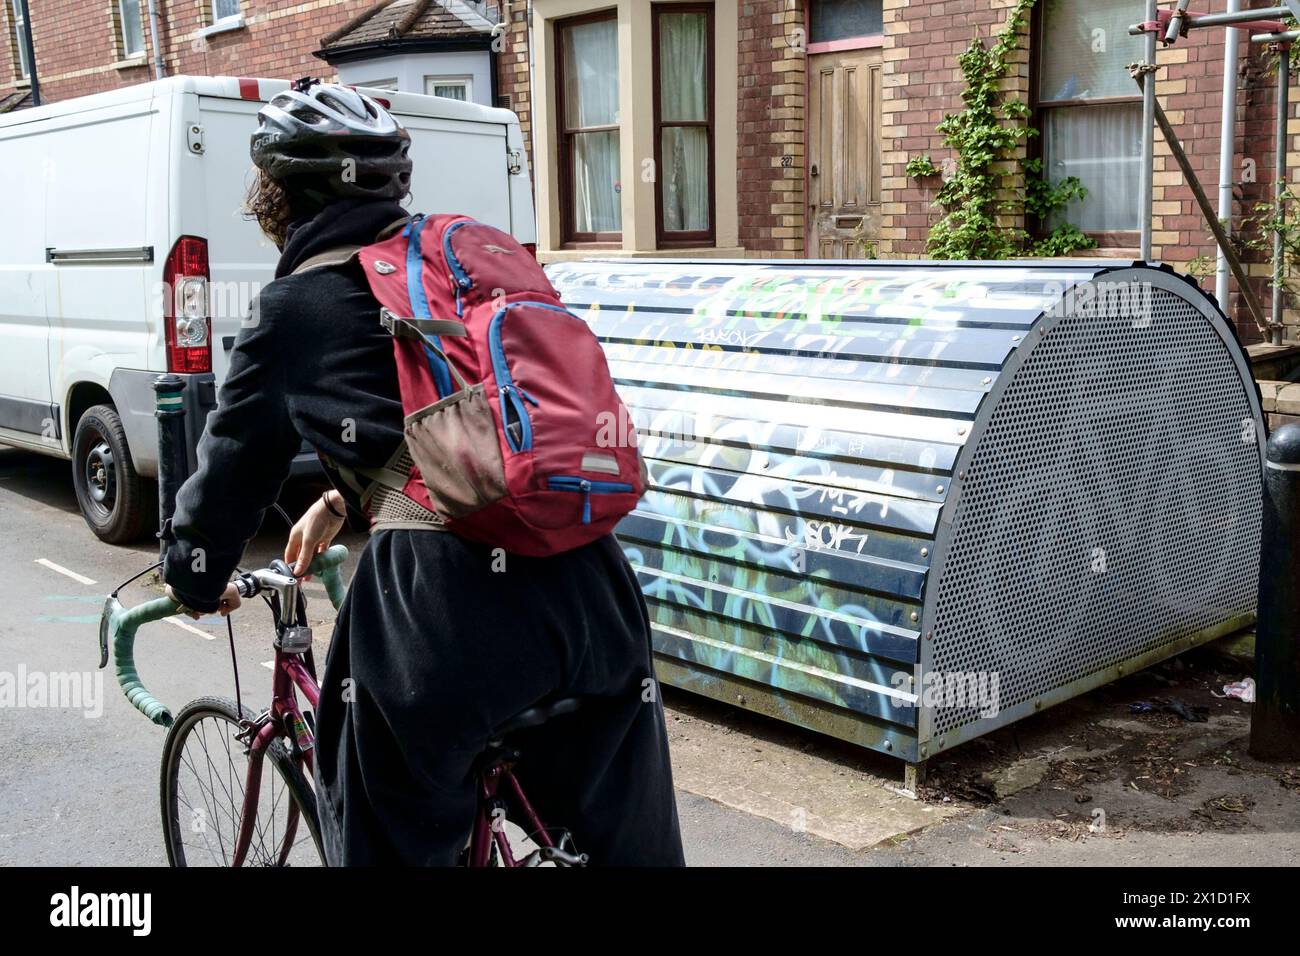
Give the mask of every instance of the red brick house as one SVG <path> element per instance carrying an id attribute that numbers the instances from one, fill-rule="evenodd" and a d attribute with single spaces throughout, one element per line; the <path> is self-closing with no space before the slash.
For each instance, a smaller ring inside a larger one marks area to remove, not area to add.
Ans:
<path id="1" fill-rule="evenodd" d="M 945 114 L 959 108 L 963 83 L 955 59 L 977 34 L 986 39 L 1001 29 L 1015 0 L 514 0 L 154 0 L 159 17 L 151 30 L 148 0 L 101 0 L 69 10 L 51 0 L 29 0 L 42 94 L 56 100 L 175 72 L 271 76 L 338 75 L 346 82 L 389 84 L 509 106 L 519 114 L 531 151 L 542 256 L 622 255 L 809 256 L 924 256 L 939 179 L 907 176 L 908 158 L 927 155 L 939 166 L 952 157 L 935 128 Z M 1028 154 L 1043 157 L 1048 176 L 1078 175 L 1090 192 L 1065 215 L 1100 243 L 1099 255 L 1136 255 L 1140 127 L 1137 88 L 1123 67 L 1142 52 L 1126 27 L 1142 18 L 1143 0 L 1036 0 L 1002 86 L 1030 105 Z M 1224 32 L 1206 28 L 1161 52 L 1157 91 L 1210 195 L 1217 185 Z M 1265 48 L 1242 42 L 1236 116 L 1237 221 L 1272 194 L 1274 80 Z M 1183 266 L 1213 261 L 1215 247 L 1167 150 L 1156 140 L 1153 255 Z M 25 94 L 17 0 L 0 0 L 6 43 L 0 44 L 0 110 L 22 104 Z M 1269 265 L 1256 253 L 1251 273 L 1266 277 Z M 1259 338 L 1252 322 L 1238 317 L 1244 338 Z M 1038 229 L 1026 216 L 1011 216 L 1009 224 Z"/>

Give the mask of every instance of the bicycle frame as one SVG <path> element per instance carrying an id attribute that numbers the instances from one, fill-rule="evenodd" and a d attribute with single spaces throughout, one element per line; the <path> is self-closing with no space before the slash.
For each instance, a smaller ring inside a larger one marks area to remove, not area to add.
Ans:
<path id="1" fill-rule="evenodd" d="M 287 653 L 277 648 L 273 664 L 272 702 L 269 709 L 251 721 L 246 721 L 238 738 L 247 745 L 249 760 L 239 830 L 231 866 L 242 867 L 253 837 L 253 824 L 256 819 L 264 757 L 272 742 L 284 735 L 294 743 L 292 758 L 310 779 L 313 769 L 314 736 L 298 705 L 295 688 L 302 693 L 314 712 L 319 707 L 319 685 L 299 653 Z M 284 865 L 288 852 L 292 849 L 299 819 L 297 804 L 291 801 L 289 805 L 286 835 L 278 864 Z"/>
<path id="2" fill-rule="evenodd" d="M 245 864 L 254 836 L 264 761 L 269 748 L 280 737 L 288 738 L 293 762 L 308 778 L 314 776 L 314 728 L 305 719 L 296 694 L 301 694 L 313 712 L 319 710 L 320 688 L 314 672 L 309 630 L 303 625 L 286 625 L 279 615 L 296 615 L 299 609 L 299 582 L 279 560 L 270 568 L 238 576 L 242 596 L 251 597 L 264 589 L 277 592 L 278 608 L 271 705 L 255 718 L 240 720 L 241 731 L 236 735 L 249 759 L 232 867 Z M 494 847 L 505 867 L 530 867 L 546 861 L 566 865 L 586 865 L 587 856 L 575 852 L 568 830 L 560 830 L 558 842 L 549 832 L 525 795 L 513 769 L 520 754 L 498 739 L 491 741 L 476 776 L 477 804 L 465 858 L 469 866 L 489 866 Z M 117 680 L 129 702 L 154 723 L 170 728 L 173 720 L 170 710 L 148 692 L 137 673 L 134 660 L 134 638 L 140 625 L 172 616 L 181 608 L 167 596 L 127 609 L 117 601 L 118 588 L 105 601 L 100 630 L 101 668 L 107 664 L 110 643 L 113 647 Z M 308 573 L 318 574 L 336 610 L 343 602 L 345 591 L 338 569 L 347 556 L 347 548 L 336 544 L 314 559 Z M 540 847 L 521 860 L 514 857 L 503 824 L 512 803 L 522 817 L 517 821 Z M 284 842 L 278 863 L 283 866 L 292 847 L 301 815 L 296 801 L 290 801 Z"/>
<path id="3" fill-rule="evenodd" d="M 541 847 L 555 849 L 555 844 L 525 795 L 519 782 L 513 771 L 513 761 L 504 755 L 489 763 L 480 773 L 478 782 L 479 798 L 474 827 L 471 834 L 468 856 L 468 867 L 486 867 L 490 865 L 492 847 L 495 843 L 503 865 L 509 867 L 525 865 L 514 858 L 504 826 L 506 806 L 500 794 L 503 786 L 513 799 L 524 818 L 522 822 Z"/>

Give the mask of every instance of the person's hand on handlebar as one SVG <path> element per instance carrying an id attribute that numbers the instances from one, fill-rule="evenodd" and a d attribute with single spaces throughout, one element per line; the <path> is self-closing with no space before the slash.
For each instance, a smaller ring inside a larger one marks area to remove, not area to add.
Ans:
<path id="1" fill-rule="evenodd" d="M 341 495 L 336 489 L 331 489 L 315 502 L 292 527 L 284 553 L 284 561 L 292 566 L 294 576 L 303 577 L 313 558 L 327 549 L 342 529 L 345 521 L 345 506 Z"/>
<path id="2" fill-rule="evenodd" d="M 236 584 L 231 581 L 227 586 L 220 599 L 220 606 L 216 612 L 222 616 L 227 616 L 241 605 L 241 597 L 236 588 Z M 185 606 L 181 597 L 173 589 L 169 584 L 165 588 L 166 596 L 180 606 L 180 612 L 197 621 L 203 616 L 202 612 L 195 611 Z"/>

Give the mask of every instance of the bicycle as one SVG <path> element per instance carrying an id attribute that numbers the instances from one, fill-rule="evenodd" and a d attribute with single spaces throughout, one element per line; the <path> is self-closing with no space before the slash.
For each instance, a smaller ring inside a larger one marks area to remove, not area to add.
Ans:
<path id="1" fill-rule="evenodd" d="M 139 626 L 177 614 L 180 605 L 165 596 L 128 609 L 117 600 L 120 591 L 151 568 L 122 583 L 106 599 L 100 623 L 100 668 L 107 666 L 111 644 L 117 679 L 128 700 L 154 723 L 167 728 L 160 779 L 162 821 L 168 861 L 174 868 L 212 863 L 219 866 L 324 864 L 316 799 L 311 784 L 315 728 L 314 719 L 320 697 L 304 591 L 286 563 L 277 559 L 267 568 L 237 573 L 234 580 L 242 598 L 263 597 L 273 613 L 275 632 L 271 704 L 258 715 L 242 705 L 237 663 L 234 667 L 236 699 L 201 696 L 174 715 L 144 687 L 134 664 L 134 642 Z M 544 826 L 513 771 L 521 752 L 510 743 L 510 735 L 579 709 L 580 700 L 567 698 L 541 703 L 513 717 L 494 732 L 476 767 L 477 804 L 473 826 L 460 863 L 466 866 L 584 866 L 589 858 L 576 852 L 570 832 Z M 320 578 L 336 610 L 346 594 L 339 569 L 349 553 L 337 544 L 315 557 L 307 573 Z M 538 846 L 522 858 L 515 858 L 504 823 L 515 822 Z M 228 620 L 232 659 L 235 663 L 233 632 Z M 268 758 L 274 773 L 263 774 Z"/>

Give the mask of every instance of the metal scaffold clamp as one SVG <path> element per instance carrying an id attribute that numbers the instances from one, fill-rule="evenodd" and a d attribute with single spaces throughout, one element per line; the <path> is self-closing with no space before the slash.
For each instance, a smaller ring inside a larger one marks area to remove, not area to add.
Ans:
<path id="1" fill-rule="evenodd" d="M 1128 64 L 1126 68 L 1132 77 L 1141 84 L 1146 75 L 1156 73 L 1160 67 L 1158 64 L 1142 61 Z"/>

